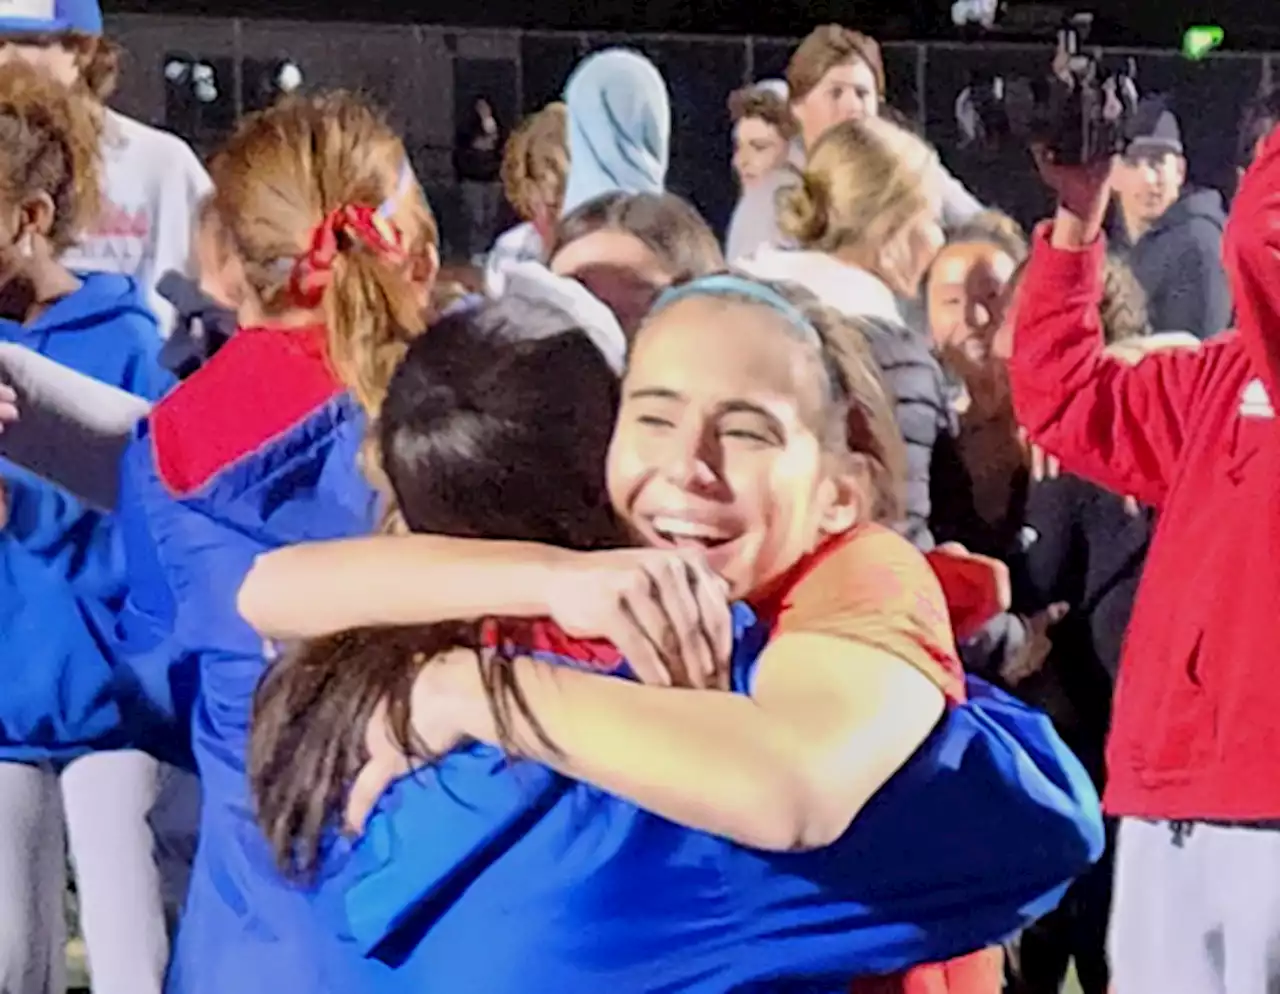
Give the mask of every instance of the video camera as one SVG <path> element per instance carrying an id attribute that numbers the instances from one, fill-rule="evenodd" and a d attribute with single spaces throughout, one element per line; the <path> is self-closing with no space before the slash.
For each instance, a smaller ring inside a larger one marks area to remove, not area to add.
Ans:
<path id="1" fill-rule="evenodd" d="M 1127 59 L 1122 65 L 1104 66 L 1100 53 L 1086 53 L 1082 46 L 1092 26 L 1092 14 L 1076 14 L 1060 24 L 1052 71 L 1039 79 L 977 76 L 956 101 L 957 122 L 966 143 L 1002 143 L 1008 137 L 1022 144 L 1042 144 L 1063 164 L 1081 164 L 1103 160 L 1124 150 L 1127 130 L 1138 105 L 1135 60 Z M 1000 7 L 989 0 L 962 0 L 953 13 L 957 22 L 964 16 L 987 25 Z"/>
<path id="2" fill-rule="evenodd" d="M 1042 101 L 1037 99 L 1032 126 L 1032 141 L 1044 145 L 1059 164 L 1081 165 L 1105 160 L 1124 151 L 1129 125 L 1137 109 L 1139 95 L 1136 83 L 1136 61 L 1130 57 L 1123 68 L 1106 71 L 1097 55 L 1082 52 L 1081 42 L 1092 22 L 1092 15 L 1083 14 L 1072 17 L 1058 33 L 1058 48 Z"/>

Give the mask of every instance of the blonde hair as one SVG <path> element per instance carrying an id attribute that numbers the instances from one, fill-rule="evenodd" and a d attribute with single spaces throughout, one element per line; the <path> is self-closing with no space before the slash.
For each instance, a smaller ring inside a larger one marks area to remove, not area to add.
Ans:
<path id="1" fill-rule="evenodd" d="M 292 264 L 308 250 L 314 232 L 330 213 L 346 205 L 380 206 L 398 195 L 408 163 L 404 146 L 380 115 L 358 97 L 343 91 L 313 96 L 287 98 L 266 111 L 247 117 L 209 165 L 214 187 L 209 211 L 244 269 L 247 285 L 268 314 L 284 312 L 296 306 L 291 294 Z M 423 331 L 426 321 L 409 267 L 340 240 L 332 281 L 323 296 L 329 360 L 336 375 L 370 416 L 377 414 L 391 376 L 411 340 Z M 414 200 L 406 248 L 411 260 L 433 255 L 437 239 L 436 223 L 420 189 L 414 184 Z"/>
<path id="2" fill-rule="evenodd" d="M 1147 306 L 1147 296 L 1131 267 L 1122 259 L 1109 253 L 1103 266 L 1102 283 L 1102 298 L 1100 304 L 1100 315 L 1105 341 L 1108 345 L 1130 339 L 1149 336 L 1152 332 Z"/>
<path id="3" fill-rule="evenodd" d="M 791 102 L 800 101 L 819 85 L 824 76 L 834 68 L 854 62 L 862 62 L 871 70 L 876 82 L 878 97 L 884 98 L 886 82 L 882 56 L 878 43 L 869 36 L 837 24 L 828 24 L 814 28 L 794 52 L 788 64 L 786 76 Z"/>
<path id="4" fill-rule="evenodd" d="M 558 216 L 563 199 L 569 168 L 566 109 L 564 103 L 552 103 L 524 121 L 507 142 L 504 151 L 501 174 L 505 195 L 519 216 L 526 221 L 533 220 L 541 207 L 552 217 Z"/>
<path id="5" fill-rule="evenodd" d="M 0 179 L 7 200 L 14 205 L 43 192 L 55 206 L 48 238 L 52 251 L 59 255 L 74 245 L 80 235 L 96 221 L 101 209 L 101 151 L 102 115 L 98 107 L 89 101 L 82 91 L 67 87 L 30 65 L 16 61 L 0 67 Z"/>
<path id="6" fill-rule="evenodd" d="M 779 193 L 779 228 L 802 248 L 828 253 L 851 249 L 868 258 L 890 263 L 877 268 L 890 270 L 912 225 L 920 216 L 935 211 L 940 172 L 937 153 L 919 137 L 881 118 L 837 124 L 816 143 L 800 176 L 800 183 Z"/>

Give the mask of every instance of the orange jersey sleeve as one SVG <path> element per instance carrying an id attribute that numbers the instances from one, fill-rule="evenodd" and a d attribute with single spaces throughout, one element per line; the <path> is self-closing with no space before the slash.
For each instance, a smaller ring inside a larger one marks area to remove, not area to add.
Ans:
<path id="1" fill-rule="evenodd" d="M 964 699 L 963 675 L 941 586 L 923 555 L 901 536 L 878 526 L 866 525 L 834 539 L 799 565 L 776 604 L 775 636 L 795 632 L 829 635 L 860 642 L 899 658 L 924 673 L 953 703 Z"/>

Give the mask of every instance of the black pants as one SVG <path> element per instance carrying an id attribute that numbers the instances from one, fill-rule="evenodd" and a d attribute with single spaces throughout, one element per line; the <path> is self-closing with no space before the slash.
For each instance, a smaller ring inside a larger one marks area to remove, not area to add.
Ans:
<path id="1" fill-rule="evenodd" d="M 1071 886 L 1059 907 L 1024 931 L 1013 944 L 1008 960 L 1006 994 L 1060 994 L 1066 978 L 1069 964 L 1074 958 L 1077 975 L 1083 994 L 1107 994 L 1109 982 L 1106 948 L 1111 902 L 1115 824 L 1107 821 L 1107 847 L 1101 860 Z"/>

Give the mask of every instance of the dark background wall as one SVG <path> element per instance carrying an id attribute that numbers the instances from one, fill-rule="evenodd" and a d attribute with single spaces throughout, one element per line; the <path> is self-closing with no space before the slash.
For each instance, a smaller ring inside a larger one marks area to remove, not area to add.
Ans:
<path id="1" fill-rule="evenodd" d="M 437 0 L 363 0 L 358 5 L 341 0 L 221 0 L 215 7 L 206 0 L 105 0 L 109 11 L 118 12 L 293 18 L 462 24 L 476 26 L 585 30 L 670 31 L 721 33 L 803 34 L 810 25 L 835 20 L 868 30 L 888 39 L 939 39 L 955 36 L 949 17 L 950 0 L 843 0 L 644 0 L 491 0 L 473 5 Z M 1226 27 L 1230 44 L 1243 48 L 1266 48 L 1280 42 L 1280 4 L 1265 0 L 1059 0 L 1059 6 L 1097 12 L 1110 43 L 1174 46 L 1188 25 L 1208 21 Z M 1008 0 L 1012 7 L 1029 0 Z"/>

